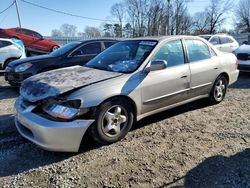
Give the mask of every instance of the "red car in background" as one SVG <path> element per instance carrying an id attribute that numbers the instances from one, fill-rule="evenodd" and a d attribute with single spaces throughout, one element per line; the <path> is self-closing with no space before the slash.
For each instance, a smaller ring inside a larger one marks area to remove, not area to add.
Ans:
<path id="1" fill-rule="evenodd" d="M 44 39 L 42 35 L 34 31 L 28 29 L 20 28 L 11 28 L 9 29 L 0 29 L 0 38 L 16 38 L 22 40 L 26 48 L 26 51 L 29 53 L 40 53 L 38 54 L 44 53 L 48 53 L 60 47 L 60 45 L 56 42 L 50 40 Z"/>

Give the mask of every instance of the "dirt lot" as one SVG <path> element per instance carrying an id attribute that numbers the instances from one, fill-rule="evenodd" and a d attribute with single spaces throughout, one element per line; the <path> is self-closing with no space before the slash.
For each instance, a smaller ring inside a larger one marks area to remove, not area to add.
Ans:
<path id="1" fill-rule="evenodd" d="M 109 146 L 99 147 L 94 144 L 85 137 L 81 149 L 78 153 L 57 153 L 44 151 L 20 136 L 15 128 L 13 120 L 13 104 L 19 92 L 8 86 L 0 77 L 0 187 L 250 187 L 250 75 L 241 75 L 237 83 L 232 86 L 228 91 L 226 99 L 220 105 L 210 106 L 203 100 L 170 110 L 147 118 L 137 123 L 127 137 L 118 143 Z"/>

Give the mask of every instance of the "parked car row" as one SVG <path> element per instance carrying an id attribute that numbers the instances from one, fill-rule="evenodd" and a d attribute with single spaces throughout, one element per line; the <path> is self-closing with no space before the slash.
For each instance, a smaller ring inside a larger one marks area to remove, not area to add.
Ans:
<path id="1" fill-rule="evenodd" d="M 67 67 L 77 65 L 84 65 L 95 56 L 100 53 L 104 50 L 117 42 L 116 40 L 108 39 L 99 39 L 95 40 L 88 40 L 81 42 L 72 42 L 47 55 L 42 55 L 38 56 L 30 57 L 23 59 L 17 60 L 8 65 L 5 70 L 5 78 L 11 85 L 16 86 L 20 86 L 21 82 L 25 79 L 36 74 L 47 71 L 59 68 Z"/>
<path id="2" fill-rule="evenodd" d="M 15 118 L 16 127 L 22 136 L 46 150 L 74 152 L 78 151 L 82 139 L 87 131 L 95 141 L 101 144 L 110 144 L 116 142 L 125 137 L 135 121 L 156 113 L 202 98 L 208 98 L 211 103 L 215 104 L 219 103 L 224 99 L 228 86 L 236 81 L 239 73 L 237 66 L 237 60 L 234 54 L 221 52 L 208 42 L 200 37 L 184 36 L 168 36 L 170 37 L 139 38 L 121 41 L 96 41 L 100 47 L 84 48 L 88 45 L 93 45 L 93 41 L 84 43 L 72 43 L 54 52 L 45 58 L 57 59 L 54 64 L 58 62 L 71 62 L 70 59 L 85 55 L 87 51 L 91 51 L 87 56 L 95 57 L 84 65 L 77 63 L 78 65 L 49 71 L 38 74 L 24 80 L 20 89 L 20 96 L 17 100 L 15 106 L 17 114 Z M 31 59 L 27 58 L 28 61 L 17 61 L 10 64 L 10 70 L 17 72 L 26 71 L 40 65 Z M 100 54 L 95 56 L 94 49 L 99 49 Z M 103 50 L 108 47 L 105 42 L 111 45 L 108 49 Z"/>

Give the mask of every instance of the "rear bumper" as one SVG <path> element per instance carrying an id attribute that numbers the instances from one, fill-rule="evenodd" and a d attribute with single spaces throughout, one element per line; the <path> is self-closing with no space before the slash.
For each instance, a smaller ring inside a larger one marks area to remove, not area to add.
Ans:
<path id="1" fill-rule="evenodd" d="M 242 64 L 238 64 L 238 69 L 242 72 L 250 72 L 250 64 L 248 65 L 244 64 L 246 65 Z"/>
<path id="2" fill-rule="evenodd" d="M 231 74 L 229 76 L 229 85 L 230 85 L 237 81 L 239 75 L 239 71 L 237 68 L 235 71 L 231 72 Z"/>
<path id="3" fill-rule="evenodd" d="M 69 152 L 78 152 L 79 148 L 82 138 L 88 128 L 95 120 L 78 120 L 70 122 L 57 122 L 46 119 L 32 112 L 32 110 L 36 107 L 31 105 L 25 108 L 21 105 L 22 101 L 19 97 L 15 104 L 15 108 L 17 113 L 15 119 L 15 124 L 19 133 L 24 137 L 42 148 L 46 150 L 52 151 Z"/>

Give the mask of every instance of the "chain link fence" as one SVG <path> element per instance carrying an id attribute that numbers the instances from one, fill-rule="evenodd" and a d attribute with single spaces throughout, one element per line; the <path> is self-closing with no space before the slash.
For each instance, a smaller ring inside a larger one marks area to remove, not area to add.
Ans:
<path id="1" fill-rule="evenodd" d="M 46 36 L 48 37 L 44 37 L 46 38 L 57 42 L 63 46 L 64 45 L 71 42 L 76 41 L 81 41 L 93 39 L 97 39 L 98 38 L 83 37 L 56 37 Z M 232 35 L 239 43 L 240 44 L 241 44 L 245 41 L 246 41 L 250 40 L 250 33 L 244 33 L 240 34 Z M 107 39 L 114 39 L 121 40 L 122 38 L 105 38 Z M 105 37 L 101 37 L 102 38 L 104 39 Z M 98 39 L 99 38 L 100 38 L 99 36 Z M 125 39 L 124 37 L 123 39 Z"/>

